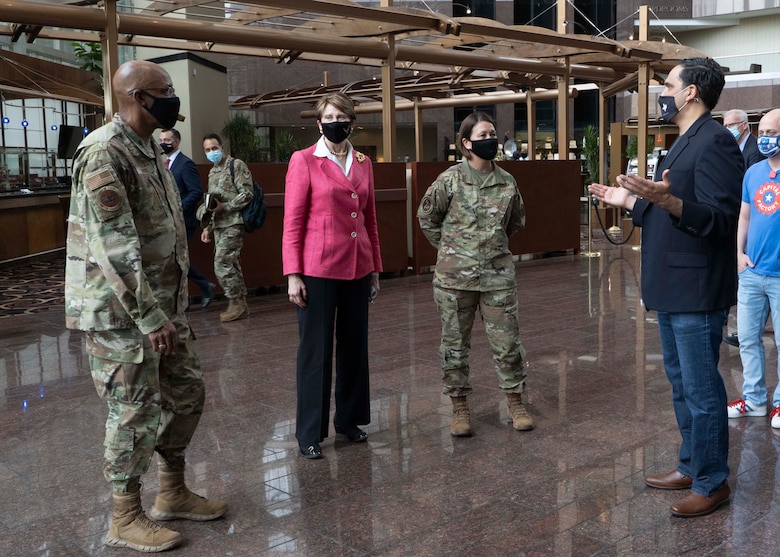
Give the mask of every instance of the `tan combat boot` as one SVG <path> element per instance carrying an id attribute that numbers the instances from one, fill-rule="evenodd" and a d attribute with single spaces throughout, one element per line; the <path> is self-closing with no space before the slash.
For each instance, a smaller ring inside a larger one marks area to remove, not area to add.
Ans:
<path id="1" fill-rule="evenodd" d="M 522 393 L 506 393 L 507 405 L 509 413 L 509 417 L 513 424 L 514 430 L 523 431 L 532 430 L 534 426 L 533 420 L 525 408 L 522 403 Z"/>
<path id="2" fill-rule="evenodd" d="M 181 543 L 184 538 L 177 532 L 166 528 L 148 518 L 141 507 L 140 489 L 134 493 L 113 493 L 113 507 L 112 520 L 105 540 L 105 544 L 118 547 L 127 547 L 142 552 L 160 552 L 174 547 Z"/>
<path id="3" fill-rule="evenodd" d="M 184 519 L 198 521 L 209 521 L 220 517 L 227 512 L 228 506 L 224 501 L 206 499 L 190 491 L 186 486 L 184 480 L 184 470 L 176 470 L 160 465 L 159 472 L 160 489 L 149 515 L 156 520 L 163 521 L 177 519 Z"/>
<path id="4" fill-rule="evenodd" d="M 472 435 L 472 430 L 470 422 L 470 413 L 466 397 L 455 397 L 451 397 L 453 408 L 453 418 L 451 428 L 451 435 L 457 437 Z"/>
<path id="5" fill-rule="evenodd" d="M 231 322 L 240 319 L 249 315 L 248 305 L 245 298 L 231 298 L 229 301 L 229 305 L 227 311 L 220 313 L 220 320 L 223 322 Z"/>

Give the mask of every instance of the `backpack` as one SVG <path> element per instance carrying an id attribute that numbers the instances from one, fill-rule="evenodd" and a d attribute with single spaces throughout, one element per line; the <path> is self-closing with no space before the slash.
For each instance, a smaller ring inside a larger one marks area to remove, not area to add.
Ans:
<path id="1" fill-rule="evenodd" d="M 267 205 L 264 199 L 264 192 L 253 178 L 253 196 L 251 200 L 242 210 L 242 215 L 245 231 L 250 233 L 262 227 L 266 218 L 267 210 Z M 234 170 L 234 165 L 235 159 L 230 160 L 230 170 L 231 178 L 235 185 Z"/>

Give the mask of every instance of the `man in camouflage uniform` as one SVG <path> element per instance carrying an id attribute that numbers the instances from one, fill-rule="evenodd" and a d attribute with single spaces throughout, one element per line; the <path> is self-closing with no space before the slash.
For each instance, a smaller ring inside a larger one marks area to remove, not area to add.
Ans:
<path id="1" fill-rule="evenodd" d="M 240 254 L 243 244 L 244 225 L 241 211 L 253 198 L 253 179 L 247 166 L 243 161 L 224 155 L 222 141 L 218 134 L 210 134 L 204 137 L 203 146 L 207 157 L 214 165 L 208 175 L 208 193 L 210 197 L 210 206 L 203 205 L 197 210 L 203 226 L 202 241 L 207 243 L 211 241 L 213 236 L 215 244 L 214 271 L 229 302 L 228 310 L 219 314 L 222 322 L 233 321 L 250 315 L 246 299 L 247 292 L 240 261 Z"/>
<path id="2" fill-rule="evenodd" d="M 169 128 L 176 122 L 179 106 L 168 73 L 152 62 L 133 61 L 120 65 L 111 82 L 120 109 L 111 122 L 94 131 L 82 142 L 74 158 L 72 195 L 69 214 L 65 292 L 67 328 L 86 330 L 86 346 L 95 387 L 109 407 L 104 444 L 104 475 L 113 487 L 113 516 L 105 543 L 146 552 L 165 550 L 179 544 L 183 536 L 148 519 L 141 506 L 140 476 L 147 471 L 155 450 L 158 454 L 160 490 L 149 515 L 158 520 L 177 519 L 212 520 L 228 511 L 225 502 L 201 498 L 188 490 L 184 482 L 185 452 L 199 421 L 204 403 L 205 391 L 199 361 L 193 349 L 193 337 L 186 317 L 188 253 L 179 192 L 171 174 L 164 168 L 159 147 L 150 138 L 157 127 Z"/>
<path id="3" fill-rule="evenodd" d="M 508 246 L 509 237 L 525 225 L 525 211 L 523 202 L 513 177 L 490 161 L 481 160 L 464 148 L 466 159 L 442 173 L 427 190 L 416 213 L 420 226 L 427 239 L 439 252 L 433 281 L 435 299 L 442 321 L 440 353 L 444 384 L 443 393 L 451 397 L 453 404 L 453 425 L 450 433 L 455 436 L 470 436 L 472 432 L 466 398 L 472 391 L 469 381 L 469 358 L 473 321 L 478 306 L 485 324 L 485 331 L 490 344 L 501 390 L 505 392 L 514 427 L 518 430 L 531 430 L 534 422 L 522 406 L 521 397 L 526 381 L 524 348 L 520 342 L 517 315 L 518 309 L 514 261 Z M 471 124 L 491 122 L 483 113 L 474 113 Z M 472 128 L 464 119 L 466 142 Z M 482 166 L 482 171 L 475 169 L 470 160 Z"/>

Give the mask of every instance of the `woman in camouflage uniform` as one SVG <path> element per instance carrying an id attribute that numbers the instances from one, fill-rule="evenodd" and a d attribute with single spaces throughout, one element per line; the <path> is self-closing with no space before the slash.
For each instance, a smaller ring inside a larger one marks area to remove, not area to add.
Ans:
<path id="1" fill-rule="evenodd" d="M 445 170 L 427 190 L 421 201 L 417 215 L 422 232 L 439 252 L 433 281 L 435 299 L 442 321 L 440 353 L 444 384 L 443 393 L 451 397 L 453 408 L 452 436 L 471 436 L 472 430 L 466 396 L 470 393 L 468 356 L 470 351 L 472 328 L 477 307 L 481 314 L 492 351 L 501 390 L 506 393 L 509 411 L 515 430 L 533 429 L 533 420 L 524 407 L 521 398 L 525 385 L 525 351 L 519 339 L 515 269 L 508 238 L 525 224 L 524 204 L 513 177 L 493 162 L 499 147 L 494 123 L 488 114 L 476 112 L 465 118 L 460 128 L 458 146 L 464 157 L 464 161 Z"/>

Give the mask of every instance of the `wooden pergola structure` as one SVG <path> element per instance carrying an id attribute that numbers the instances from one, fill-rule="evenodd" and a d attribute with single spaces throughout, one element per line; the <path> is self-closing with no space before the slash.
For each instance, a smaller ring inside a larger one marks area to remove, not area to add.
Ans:
<path id="1" fill-rule="evenodd" d="M 427 10 L 392 5 L 392 0 L 380 0 L 378 5 L 346 0 L 244 0 L 229 6 L 204 0 L 157 0 L 136 3 L 135 12 L 122 11 L 116 0 L 80 0 L 56 1 L 4 0 L 0 5 L 0 34 L 29 42 L 42 38 L 101 43 L 103 51 L 105 103 L 106 115 L 114 112 L 115 105 L 109 80 L 118 65 L 119 45 L 258 56 L 289 64 L 299 60 L 381 67 L 381 82 L 369 88 L 367 84 L 334 86 L 378 103 L 373 107 L 381 110 L 387 160 L 393 160 L 396 140 L 395 112 L 400 108 L 420 109 L 464 100 L 464 90 L 488 103 L 525 101 L 528 107 L 529 135 L 535 132 L 533 102 L 539 99 L 558 98 L 558 148 L 561 159 L 568 155 L 570 97 L 578 83 L 597 83 L 602 103 L 600 128 L 602 153 L 607 143 L 606 100 L 620 91 L 639 91 L 639 122 L 647 120 L 647 86 L 654 73 L 666 73 L 681 60 L 702 54 L 685 46 L 648 41 L 648 7 L 640 9 L 640 40 L 619 42 L 601 37 L 571 34 L 573 16 L 567 0 L 558 0 L 558 31 L 529 26 L 508 26 L 489 19 L 451 16 Z M 285 94 L 264 92 L 242 98 L 233 107 L 251 108 L 274 102 L 314 102 L 324 90 L 317 88 Z M 648 134 L 640 134 L 640 149 Z M 529 148 L 536 142 L 529 136 Z"/>

